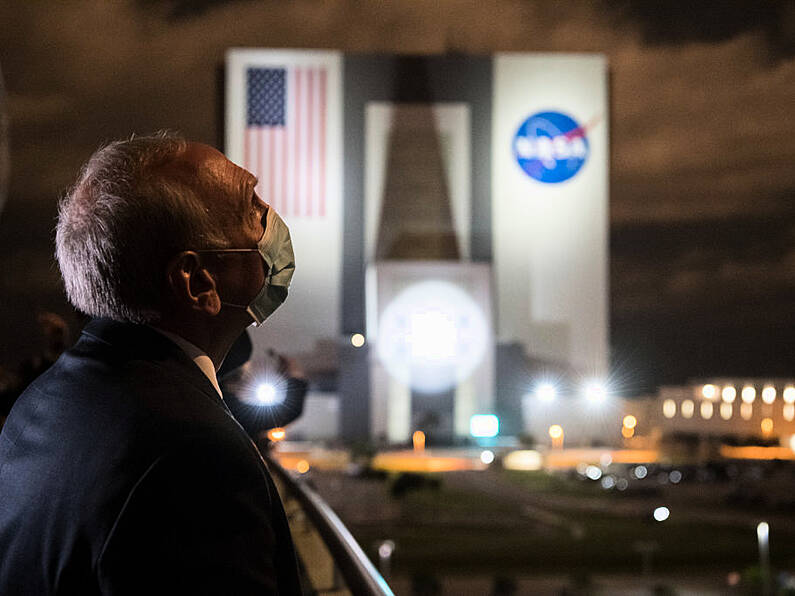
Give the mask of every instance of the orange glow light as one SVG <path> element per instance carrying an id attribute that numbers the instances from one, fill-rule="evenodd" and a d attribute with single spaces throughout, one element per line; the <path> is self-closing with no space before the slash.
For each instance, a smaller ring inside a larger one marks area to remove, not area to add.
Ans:
<path id="1" fill-rule="evenodd" d="M 720 455 L 725 458 L 734 459 L 774 460 L 772 459 L 787 460 L 791 460 L 795 459 L 795 454 L 790 448 L 784 447 L 767 447 L 755 446 L 737 447 L 723 445 L 720 449 Z"/>
<path id="2" fill-rule="evenodd" d="M 267 434 L 268 439 L 273 442 L 283 441 L 286 437 L 286 433 L 285 429 L 280 427 L 275 427 L 277 428 L 270 429 Z"/>
<path id="3" fill-rule="evenodd" d="M 463 457 L 439 455 L 430 455 L 426 452 L 406 451 L 383 452 L 376 455 L 373 459 L 371 465 L 373 469 L 395 472 L 426 472 L 428 473 L 479 469 L 484 467 L 479 458 Z"/>
<path id="4" fill-rule="evenodd" d="M 635 432 L 634 427 L 630 427 L 624 426 L 622 429 L 621 433 L 623 437 L 628 439 L 629 438 L 633 437 Z"/>
<path id="5" fill-rule="evenodd" d="M 310 468 L 310 465 L 308 461 L 304 459 L 301 460 L 296 463 L 296 469 L 299 473 L 304 474 L 308 472 Z"/>
<path id="6" fill-rule="evenodd" d="M 764 418 L 761 422 L 760 426 L 763 434 L 768 435 L 773 431 L 774 424 L 772 418 Z"/>
<path id="7" fill-rule="evenodd" d="M 425 434 L 422 430 L 418 430 L 413 433 L 412 437 L 413 445 L 415 451 L 423 451 L 425 447 Z"/>

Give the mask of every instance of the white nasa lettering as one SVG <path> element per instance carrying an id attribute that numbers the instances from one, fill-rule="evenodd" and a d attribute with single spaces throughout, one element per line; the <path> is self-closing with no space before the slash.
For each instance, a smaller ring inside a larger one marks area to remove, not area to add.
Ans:
<path id="1" fill-rule="evenodd" d="M 568 139 L 564 136 L 557 136 L 553 138 L 553 144 L 555 152 L 555 160 L 567 159 L 571 156 L 570 145 Z"/>
<path id="2" fill-rule="evenodd" d="M 538 137 L 536 141 L 536 146 L 537 156 L 545 168 L 550 169 L 555 168 L 556 164 L 555 150 L 552 139 L 548 137 Z"/>
<path id="3" fill-rule="evenodd" d="M 587 155 L 587 147 L 584 140 L 582 136 L 578 136 L 573 139 L 572 144 L 572 155 L 577 158 L 581 159 L 585 159 Z"/>
<path id="4" fill-rule="evenodd" d="M 517 137 L 515 141 L 515 150 L 518 157 L 525 160 L 537 159 L 542 162 L 543 166 L 548 169 L 556 168 L 556 162 L 560 160 L 577 159 L 586 159 L 588 150 L 583 137 L 577 136 L 571 139 L 564 135 L 559 135 L 554 137 L 539 137 L 533 138 L 522 136 Z"/>
<path id="5" fill-rule="evenodd" d="M 516 138 L 515 148 L 518 156 L 523 159 L 532 159 L 535 155 L 535 151 L 533 145 L 532 140 L 527 137 L 520 136 Z"/>

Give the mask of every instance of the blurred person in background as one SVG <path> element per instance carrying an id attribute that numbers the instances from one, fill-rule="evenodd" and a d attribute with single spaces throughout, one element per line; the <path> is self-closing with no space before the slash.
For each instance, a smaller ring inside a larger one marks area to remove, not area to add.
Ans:
<path id="1" fill-rule="evenodd" d="M 5 371 L 0 371 L 0 428 L 16 400 L 21 393 L 32 381 L 49 368 L 66 348 L 69 336 L 68 326 L 64 319 L 55 313 L 47 312 L 39 312 L 36 318 L 44 344 L 43 351 L 23 361 L 16 374 Z"/>
<path id="2" fill-rule="evenodd" d="M 79 340 L 21 394 L 0 435 L 0 594 L 300 594 L 296 559 L 283 507 L 262 458 L 224 403 L 216 374 L 232 344 L 249 324 L 260 324 L 285 300 L 295 263 L 288 229 L 276 212 L 256 196 L 256 178 L 211 147 L 166 134 L 114 142 L 95 152 L 60 205 L 55 250 L 68 297 L 77 310 L 96 318 L 86 325 Z"/>
<path id="3" fill-rule="evenodd" d="M 248 334 L 245 330 L 233 345 L 218 373 L 219 382 L 223 392 L 225 401 L 234 416 L 257 445 L 267 445 L 266 435 L 268 430 L 279 427 L 284 427 L 300 417 L 303 411 L 308 385 L 303 371 L 296 360 L 277 353 L 272 348 L 266 351 L 266 366 L 254 365 L 251 361 L 253 346 Z M 265 399 L 257 393 L 264 388 L 272 391 Z"/>
<path id="4" fill-rule="evenodd" d="M 20 373 L 21 382 L 24 388 L 52 365 L 66 348 L 69 340 L 69 330 L 66 321 L 57 314 L 49 312 L 40 312 L 37 316 L 37 321 L 44 343 L 44 347 L 41 353 L 24 361 L 21 366 Z"/>

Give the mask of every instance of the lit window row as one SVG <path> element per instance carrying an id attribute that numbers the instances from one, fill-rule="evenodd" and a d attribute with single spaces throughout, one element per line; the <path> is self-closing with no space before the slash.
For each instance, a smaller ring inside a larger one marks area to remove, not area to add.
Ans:
<path id="1" fill-rule="evenodd" d="M 716 408 L 716 404 L 710 401 L 702 401 L 699 406 L 699 414 L 704 419 L 711 419 L 717 408 L 719 416 L 725 420 L 731 419 L 735 411 L 734 403 L 722 401 Z M 694 416 L 696 409 L 696 405 L 693 400 L 687 399 L 682 401 L 678 409 L 683 418 L 689 419 Z M 662 405 L 662 411 L 664 416 L 669 419 L 674 418 L 677 413 L 677 403 L 672 399 L 666 399 Z M 753 415 L 753 406 L 751 402 L 742 402 L 738 408 L 740 417 L 745 420 L 750 420 Z M 783 418 L 787 421 L 791 421 L 795 420 L 795 403 L 788 402 L 783 405 L 782 410 Z"/>
<path id="2" fill-rule="evenodd" d="M 730 384 L 721 387 L 715 384 L 706 384 L 701 387 L 701 396 L 708 400 L 717 400 L 719 397 L 724 403 L 733 404 L 738 396 L 737 386 Z M 755 386 L 746 383 L 741 389 L 739 395 L 743 403 L 750 404 L 754 402 L 757 396 L 757 390 Z M 776 387 L 771 384 L 765 384 L 761 390 L 761 398 L 764 403 L 771 404 L 775 401 L 777 394 Z M 795 403 L 795 386 L 790 384 L 784 387 L 782 391 L 782 398 L 786 404 L 791 404 Z"/>

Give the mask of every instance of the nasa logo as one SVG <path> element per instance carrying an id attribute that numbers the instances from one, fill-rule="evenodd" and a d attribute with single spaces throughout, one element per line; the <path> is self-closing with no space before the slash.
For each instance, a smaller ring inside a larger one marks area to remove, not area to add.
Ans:
<path id="1" fill-rule="evenodd" d="M 585 163 L 589 153 L 589 146 L 585 130 L 571 117 L 562 113 L 549 111 L 533 114 L 520 125 L 514 137 L 513 148 L 515 159 L 524 172 L 531 177 L 543 183 L 559 183 L 574 177 Z"/>

